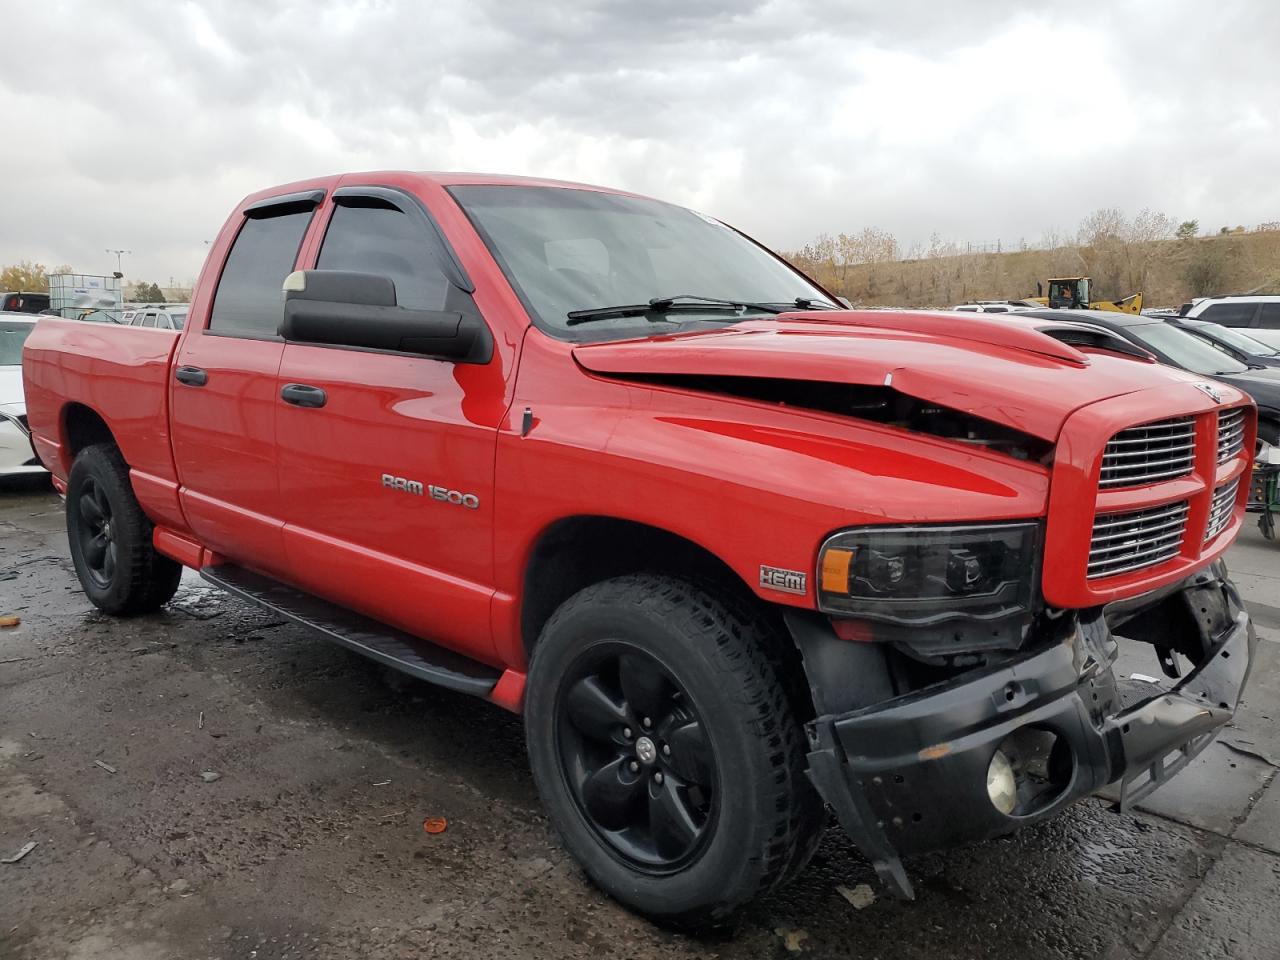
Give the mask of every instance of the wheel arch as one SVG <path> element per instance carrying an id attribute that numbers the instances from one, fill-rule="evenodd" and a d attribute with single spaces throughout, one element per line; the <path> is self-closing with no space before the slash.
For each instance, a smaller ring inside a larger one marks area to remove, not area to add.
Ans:
<path id="1" fill-rule="evenodd" d="M 557 520 L 542 530 L 530 550 L 523 574 L 520 631 L 525 653 L 530 654 L 547 620 L 566 599 L 591 584 L 622 575 L 644 571 L 680 576 L 704 582 L 721 590 L 738 602 L 752 604 L 764 615 L 782 620 L 773 606 L 759 599 L 741 577 L 711 550 L 679 534 L 641 522 L 605 515 L 575 515 Z"/>
<path id="2" fill-rule="evenodd" d="M 68 472 L 78 453 L 89 445 L 97 443 L 109 443 L 119 448 L 119 444 L 104 418 L 97 411 L 85 404 L 73 401 L 64 406 L 61 416 L 61 432 L 64 469 Z"/>

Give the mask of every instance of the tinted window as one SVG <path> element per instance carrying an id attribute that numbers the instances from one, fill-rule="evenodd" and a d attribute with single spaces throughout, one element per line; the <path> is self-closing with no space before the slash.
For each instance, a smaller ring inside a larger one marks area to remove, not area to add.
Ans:
<path id="1" fill-rule="evenodd" d="M 1236 330 L 1197 320 L 1186 321 L 1191 331 L 1209 340 L 1226 345 L 1246 354 L 1261 356 L 1272 356 L 1280 354 L 1277 350 L 1255 339 Z"/>
<path id="2" fill-rule="evenodd" d="M 1266 329 L 1280 329 L 1280 303 L 1264 303 L 1262 305 L 1259 326 Z"/>
<path id="3" fill-rule="evenodd" d="M 152 328 L 156 327 L 156 314 L 152 313 L 147 313 L 142 322 L 142 326 Z"/>
<path id="4" fill-rule="evenodd" d="M 1198 319 L 1206 320 L 1230 327 L 1249 327 L 1257 307 L 1257 303 L 1220 303 L 1211 305 L 1198 315 Z"/>
<path id="5" fill-rule="evenodd" d="M 179 313 L 172 313 L 168 315 L 169 319 L 169 325 L 171 329 L 180 330 L 184 328 L 187 315 L 184 311 Z"/>
<path id="6" fill-rule="evenodd" d="M 215 296 L 209 330 L 234 336 L 275 337 L 282 317 L 283 305 L 282 283 L 286 276 L 293 271 L 300 244 L 313 211 L 309 208 L 273 216 L 247 219 L 236 238 L 224 267 Z"/>
<path id="7" fill-rule="evenodd" d="M 1158 323 L 1132 325 L 1125 329 L 1132 339 L 1164 356 L 1173 364 L 1189 371 L 1203 375 L 1238 373 L 1245 372 L 1249 368 L 1235 359 L 1221 349 L 1185 331 L 1168 324 Z"/>
<path id="8" fill-rule="evenodd" d="M 433 256 L 434 242 L 409 216 L 381 201 L 361 199 L 335 206 L 316 265 L 317 269 L 342 270 L 374 274 L 391 278 L 395 286 L 398 305 L 412 309 L 443 310 L 451 286 Z"/>

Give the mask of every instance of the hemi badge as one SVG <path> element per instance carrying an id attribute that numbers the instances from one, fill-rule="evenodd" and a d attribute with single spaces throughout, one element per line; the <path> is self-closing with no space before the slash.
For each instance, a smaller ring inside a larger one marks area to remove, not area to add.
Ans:
<path id="1" fill-rule="evenodd" d="M 802 595 L 807 594 L 807 575 L 803 572 L 760 565 L 760 586 L 781 592 Z"/>

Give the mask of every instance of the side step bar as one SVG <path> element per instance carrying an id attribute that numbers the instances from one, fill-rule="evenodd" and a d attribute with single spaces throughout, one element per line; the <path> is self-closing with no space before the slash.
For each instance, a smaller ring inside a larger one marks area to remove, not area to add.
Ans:
<path id="1" fill-rule="evenodd" d="M 501 671 L 361 615 L 270 578 L 237 566 L 225 564 L 201 568 L 200 576 L 217 587 L 317 632 L 329 640 L 387 666 L 423 680 L 465 693 L 483 697 L 488 697 L 501 676 Z"/>

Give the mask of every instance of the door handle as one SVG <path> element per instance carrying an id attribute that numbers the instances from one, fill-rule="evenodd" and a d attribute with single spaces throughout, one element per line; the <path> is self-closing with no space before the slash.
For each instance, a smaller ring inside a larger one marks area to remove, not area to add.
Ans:
<path id="1" fill-rule="evenodd" d="M 184 384 L 198 387 L 206 385 L 208 381 L 208 373 L 203 369 L 192 366 L 179 366 L 175 372 L 175 379 Z"/>
<path id="2" fill-rule="evenodd" d="M 327 395 L 323 389 L 305 384 L 291 383 L 284 386 L 281 391 L 281 396 L 286 402 L 300 407 L 315 408 L 323 407 L 327 401 Z"/>

